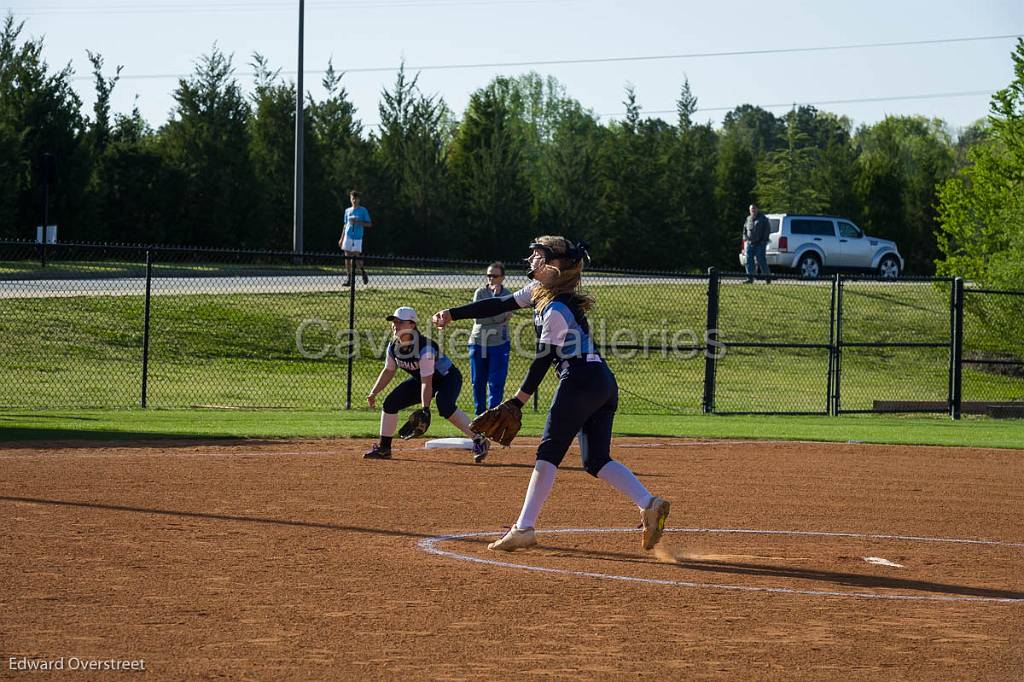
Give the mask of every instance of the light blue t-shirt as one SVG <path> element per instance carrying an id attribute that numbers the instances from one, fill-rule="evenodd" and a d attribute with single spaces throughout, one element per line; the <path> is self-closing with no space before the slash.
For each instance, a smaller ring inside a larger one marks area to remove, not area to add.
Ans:
<path id="1" fill-rule="evenodd" d="M 368 222 L 372 221 L 368 211 L 364 206 L 354 207 L 350 207 L 345 210 L 344 216 L 345 232 L 348 238 L 354 240 L 362 240 L 364 228 L 363 224 L 351 224 L 352 218 Z"/>

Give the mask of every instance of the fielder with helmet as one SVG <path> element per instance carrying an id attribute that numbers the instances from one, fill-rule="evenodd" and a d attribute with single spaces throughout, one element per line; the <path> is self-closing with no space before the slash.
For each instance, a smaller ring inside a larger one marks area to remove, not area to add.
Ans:
<path id="1" fill-rule="evenodd" d="M 583 466 L 588 473 L 607 482 L 639 507 L 643 530 L 642 549 L 651 550 L 662 536 L 671 503 L 651 494 L 628 468 L 610 458 L 612 426 L 618 402 L 618 389 L 615 377 L 592 342 L 586 315 L 594 300 L 578 291 L 584 262 L 588 258 L 585 244 L 575 244 L 559 236 L 542 236 L 530 244 L 529 277 L 533 281 L 510 297 L 487 299 L 436 313 L 432 319 L 439 328 L 454 320 L 494 316 L 523 307 L 533 306 L 538 337 L 536 355 L 516 396 L 478 417 L 469 427 L 508 446 L 520 428 L 522 406 L 529 400 L 552 365 L 556 366 L 560 383 L 553 397 L 524 503 L 516 524 L 501 539 L 488 545 L 490 550 L 511 551 L 536 545 L 534 524 L 553 487 L 556 472 L 574 437 L 578 436 Z"/>
<path id="2" fill-rule="evenodd" d="M 385 365 L 366 399 L 370 407 L 376 408 L 376 397 L 390 382 L 399 368 L 411 375 L 387 395 L 382 406 L 379 442 L 362 456 L 366 459 L 390 459 L 392 455 L 391 445 L 398 422 L 398 413 L 405 408 L 420 404 L 398 432 L 399 437 L 407 439 L 421 435 L 429 429 L 431 415 L 430 408 L 432 400 L 436 397 L 438 412 L 473 440 L 474 461 L 481 463 L 487 455 L 489 446 L 487 438 L 470 430 L 470 418 L 455 405 L 462 386 L 462 376 L 451 360 L 441 352 L 436 342 L 420 334 L 417 328 L 417 313 L 412 307 L 400 307 L 386 318 L 391 323 L 394 337 L 385 351 Z"/>

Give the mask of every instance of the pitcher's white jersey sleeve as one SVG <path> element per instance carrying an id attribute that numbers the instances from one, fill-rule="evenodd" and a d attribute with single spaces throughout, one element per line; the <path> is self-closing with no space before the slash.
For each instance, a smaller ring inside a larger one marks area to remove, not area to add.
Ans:
<path id="1" fill-rule="evenodd" d="M 533 288 L 537 285 L 537 281 L 532 281 L 512 295 L 519 307 L 523 308 L 532 307 L 532 294 Z"/>

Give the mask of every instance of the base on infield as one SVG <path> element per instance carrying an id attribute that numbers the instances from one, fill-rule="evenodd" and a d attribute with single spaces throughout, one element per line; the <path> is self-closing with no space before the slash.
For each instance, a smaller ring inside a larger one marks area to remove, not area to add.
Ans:
<path id="1" fill-rule="evenodd" d="M 429 440 L 423 445 L 427 449 L 458 449 L 473 450 L 473 442 L 470 438 L 452 437 L 449 438 L 442 438 Z"/>

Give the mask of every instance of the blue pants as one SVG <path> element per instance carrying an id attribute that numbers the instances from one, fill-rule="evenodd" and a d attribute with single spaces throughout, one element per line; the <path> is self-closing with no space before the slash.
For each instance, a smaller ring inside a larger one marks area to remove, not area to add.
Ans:
<path id="1" fill-rule="evenodd" d="M 502 402 L 508 370 L 510 349 L 510 341 L 497 346 L 483 346 L 475 344 L 469 344 L 470 365 L 475 414 L 479 415 L 490 407 L 494 407 Z M 488 400 L 488 387 L 491 394 Z"/>
<path id="2" fill-rule="evenodd" d="M 579 437 L 582 462 L 585 470 L 595 477 L 604 465 L 611 461 L 610 448 L 613 419 L 617 408 L 618 392 L 616 379 L 606 364 L 602 362 L 578 362 L 560 373 L 560 381 L 554 396 L 537 454 L 537 459 L 559 466 L 575 436 Z"/>
<path id="3" fill-rule="evenodd" d="M 432 389 L 434 400 L 438 413 L 446 419 L 452 416 L 457 409 L 456 402 L 462 386 L 462 377 L 457 368 L 452 367 L 444 377 L 433 375 Z M 412 376 L 401 383 L 391 391 L 384 401 L 382 408 L 385 413 L 395 414 L 408 407 L 420 404 L 422 381 L 419 377 Z"/>
<path id="4" fill-rule="evenodd" d="M 766 251 L 767 243 L 763 243 L 755 245 L 747 241 L 746 248 L 746 271 L 749 277 L 753 277 L 755 273 L 754 266 L 754 262 L 756 258 L 759 270 L 762 275 L 769 275 L 770 271 L 768 267 L 766 256 Z"/>

